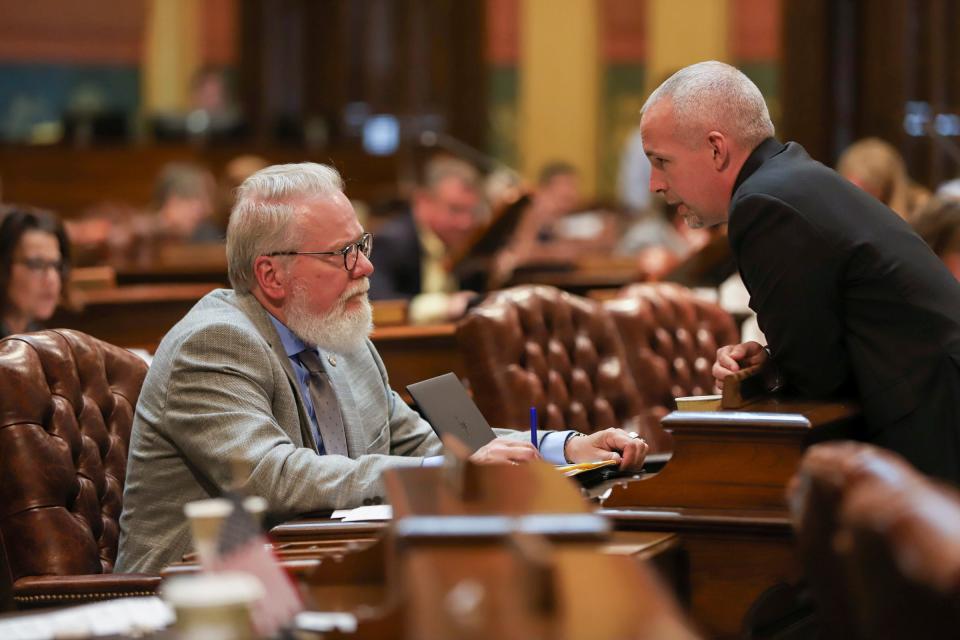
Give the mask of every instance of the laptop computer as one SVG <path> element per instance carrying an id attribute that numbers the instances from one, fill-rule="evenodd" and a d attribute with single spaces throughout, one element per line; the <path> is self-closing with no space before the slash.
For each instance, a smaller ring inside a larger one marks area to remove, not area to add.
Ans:
<path id="1" fill-rule="evenodd" d="M 495 433 L 454 373 L 446 374 L 408 385 L 407 389 L 428 421 L 439 436 L 454 435 L 474 452 L 496 438 Z"/>
<path id="2" fill-rule="evenodd" d="M 495 433 L 454 373 L 445 374 L 406 386 L 420 410 L 439 436 L 450 434 L 458 438 L 474 452 L 497 437 Z M 603 466 L 579 472 L 575 477 L 583 486 L 591 486 L 600 482 L 618 477 L 627 477 L 635 475 L 635 471 L 621 471 L 617 466 Z M 644 471 L 657 470 L 670 458 L 668 453 L 662 461 L 658 454 L 650 454 L 645 461 Z"/>

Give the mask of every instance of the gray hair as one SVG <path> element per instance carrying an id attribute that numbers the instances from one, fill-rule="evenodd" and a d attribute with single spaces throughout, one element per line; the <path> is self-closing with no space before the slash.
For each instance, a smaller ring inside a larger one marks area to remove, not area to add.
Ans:
<path id="1" fill-rule="evenodd" d="M 255 282 L 253 264 L 258 256 L 275 251 L 290 250 L 297 236 L 297 229 L 293 223 L 304 202 L 321 198 L 331 198 L 344 191 L 343 179 L 333 167 L 315 163 L 272 165 L 251 175 L 239 187 L 226 234 L 226 251 L 228 263 L 228 274 L 231 284 L 238 293 L 249 293 Z"/>
<path id="2" fill-rule="evenodd" d="M 669 99 L 672 104 L 675 119 L 683 131 L 689 132 L 699 126 L 708 130 L 717 130 L 727 134 L 747 148 L 752 149 L 765 139 L 774 135 L 774 126 L 770 118 L 767 106 L 759 89 L 748 77 L 735 67 L 718 61 L 704 61 L 681 69 L 664 81 L 649 97 L 641 110 L 641 114 L 662 100 Z"/>

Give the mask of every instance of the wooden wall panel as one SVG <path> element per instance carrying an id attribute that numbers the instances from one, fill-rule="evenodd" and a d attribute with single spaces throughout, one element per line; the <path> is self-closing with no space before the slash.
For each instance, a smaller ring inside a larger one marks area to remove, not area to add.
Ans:
<path id="1" fill-rule="evenodd" d="M 144 27 L 146 0 L 0 0 L 0 61 L 11 62 L 89 64 L 93 63 L 122 65 L 137 64 L 140 59 Z"/>

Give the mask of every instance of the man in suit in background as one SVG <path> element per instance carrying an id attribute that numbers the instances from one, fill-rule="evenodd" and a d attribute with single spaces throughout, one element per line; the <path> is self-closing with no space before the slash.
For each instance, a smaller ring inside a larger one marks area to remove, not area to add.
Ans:
<path id="1" fill-rule="evenodd" d="M 460 291 L 460 283 L 451 269 L 450 259 L 462 248 L 485 217 L 485 204 L 481 190 L 480 176 L 475 168 L 462 160 L 442 156 L 433 159 L 425 165 L 423 178 L 411 201 L 410 209 L 399 214 L 377 230 L 378 249 L 373 258 L 375 273 L 371 280 L 370 298 L 375 300 L 388 299 L 410 299 L 409 317 L 412 323 L 442 322 L 461 318 L 475 292 Z"/>
<path id="2" fill-rule="evenodd" d="M 185 502 L 218 496 L 233 482 L 249 493 L 265 497 L 271 514 L 284 518 L 307 512 L 352 507 L 384 501 L 383 469 L 440 463 L 441 443 L 431 428 L 390 389 L 385 369 L 369 337 L 372 311 L 367 296 L 372 238 L 362 230 L 336 171 L 321 164 L 268 166 L 241 184 L 227 231 L 228 272 L 234 290 L 215 290 L 203 298 L 162 340 L 139 396 L 130 444 L 117 571 L 156 572 L 188 551 L 191 536 L 182 511 Z M 646 444 L 612 428 L 586 437 L 571 437 L 573 432 L 545 432 L 534 449 L 527 434 L 512 432 L 479 449 L 471 458 L 480 463 L 519 463 L 541 455 L 552 462 L 619 458 L 623 467 L 639 467 L 646 452 Z M 234 460 L 247 473 L 232 479 Z"/>
<path id="3" fill-rule="evenodd" d="M 649 188 L 677 206 L 691 227 L 728 223 L 731 245 L 769 347 L 752 342 L 720 348 L 713 371 L 718 381 L 748 365 L 761 364 L 778 373 L 788 389 L 813 397 L 856 395 L 862 403 L 866 426 L 859 437 L 897 451 L 924 472 L 960 483 L 960 285 L 911 228 L 891 210 L 809 156 L 797 143 L 778 143 L 761 93 L 747 77 L 731 66 L 712 61 L 692 65 L 671 76 L 650 97 L 643 108 L 641 126 L 645 150 L 653 165 Z"/>

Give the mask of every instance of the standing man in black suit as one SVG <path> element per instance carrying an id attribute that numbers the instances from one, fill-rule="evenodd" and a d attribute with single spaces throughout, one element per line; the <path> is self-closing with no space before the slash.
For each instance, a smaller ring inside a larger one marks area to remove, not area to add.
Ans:
<path id="1" fill-rule="evenodd" d="M 923 472 L 960 483 L 960 284 L 905 222 L 885 206 L 809 156 L 799 144 L 778 142 L 761 93 L 745 75 L 729 65 L 713 61 L 686 67 L 666 80 L 648 99 L 642 111 L 641 127 L 645 150 L 652 163 L 650 190 L 664 195 L 693 228 L 728 223 L 731 246 L 769 347 L 751 342 L 720 348 L 713 371 L 721 387 L 725 377 L 747 366 L 761 364 L 775 371 L 787 389 L 809 397 L 857 396 L 863 405 L 865 428 L 858 436 L 899 452 Z"/>
<path id="2" fill-rule="evenodd" d="M 409 316 L 412 323 L 440 322 L 456 319 L 463 315 L 469 301 L 477 295 L 473 292 L 460 291 L 460 283 L 452 272 L 450 257 L 462 248 L 484 218 L 485 208 L 478 171 L 471 165 L 455 158 L 439 157 L 427 162 L 422 180 L 412 199 L 410 209 L 401 213 L 376 230 L 377 251 L 373 255 L 374 274 L 371 280 L 370 299 L 406 299 L 410 301 Z"/>

